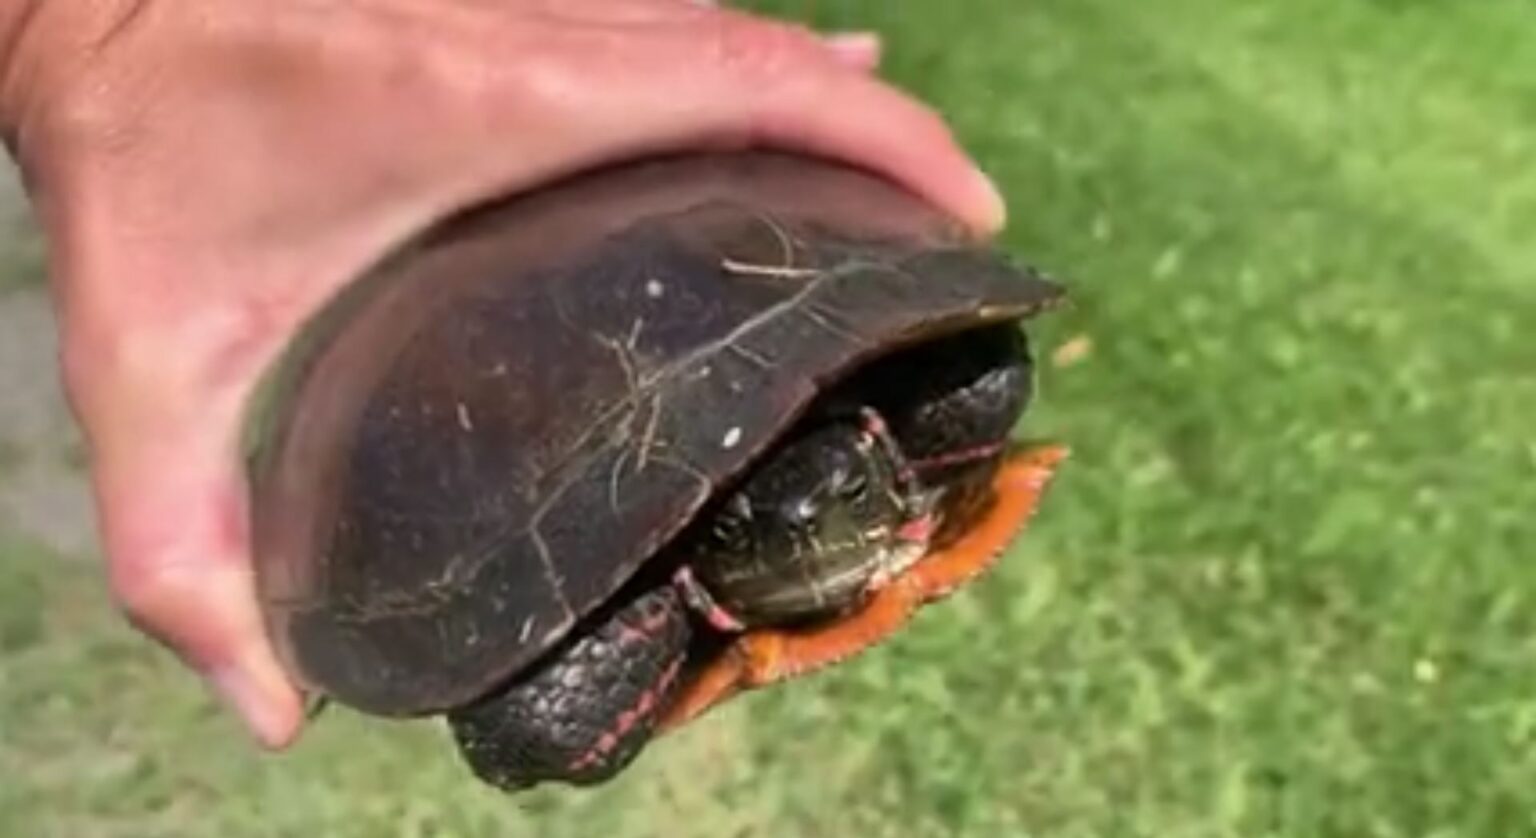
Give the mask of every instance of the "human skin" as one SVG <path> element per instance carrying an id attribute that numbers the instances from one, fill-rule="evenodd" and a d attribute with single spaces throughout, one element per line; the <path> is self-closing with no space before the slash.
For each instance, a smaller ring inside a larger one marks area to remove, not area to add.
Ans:
<path id="1" fill-rule="evenodd" d="M 933 111 L 873 77 L 879 45 L 867 36 L 822 37 L 799 28 L 686 0 L 80 0 L 0 0 L 0 125 L 47 241 L 66 390 L 87 442 L 99 533 L 113 596 L 133 623 L 205 677 L 265 747 L 292 743 L 304 724 L 300 695 L 273 654 L 256 605 L 239 439 L 244 410 L 257 381 L 307 315 L 392 246 L 458 208 L 613 160 L 664 151 L 772 146 L 842 158 L 900 181 L 987 235 L 1003 224 L 1002 202 Z"/>

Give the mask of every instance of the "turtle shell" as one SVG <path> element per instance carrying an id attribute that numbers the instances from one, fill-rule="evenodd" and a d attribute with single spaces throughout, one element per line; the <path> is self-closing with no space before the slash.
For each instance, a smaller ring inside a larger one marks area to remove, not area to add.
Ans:
<path id="1" fill-rule="evenodd" d="M 769 153 L 728 153 L 660 159 L 597 171 L 456 218 L 421 238 L 354 284 L 315 319 L 269 381 L 255 427 L 251 460 L 258 585 L 270 631 L 287 665 L 306 688 L 376 715 L 423 715 L 468 703 L 532 661 L 611 595 L 690 520 L 718 488 L 751 465 L 823 390 L 864 361 L 928 338 L 1035 313 L 1062 299 L 1060 286 L 970 240 L 953 220 L 881 178 L 829 162 Z"/>

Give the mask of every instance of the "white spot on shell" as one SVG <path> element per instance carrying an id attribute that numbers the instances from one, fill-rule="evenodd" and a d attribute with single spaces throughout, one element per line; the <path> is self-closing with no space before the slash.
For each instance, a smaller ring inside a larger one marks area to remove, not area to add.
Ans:
<path id="1" fill-rule="evenodd" d="M 652 299 L 659 299 L 664 295 L 665 287 L 659 280 L 651 279 L 645 283 L 644 289 L 647 296 Z"/>
<path id="2" fill-rule="evenodd" d="M 467 407 L 464 403 L 460 402 L 456 404 L 456 411 L 458 423 L 463 430 L 467 432 L 473 431 L 474 427 Z"/>
<path id="3" fill-rule="evenodd" d="M 742 436 L 742 431 L 740 427 L 733 427 L 726 432 L 722 440 L 722 444 L 723 448 L 729 450 L 734 448 L 740 443 Z"/>

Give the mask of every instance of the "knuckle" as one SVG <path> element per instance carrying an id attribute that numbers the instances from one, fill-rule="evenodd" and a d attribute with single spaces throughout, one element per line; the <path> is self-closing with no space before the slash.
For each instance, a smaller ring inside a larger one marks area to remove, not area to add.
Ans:
<path id="1" fill-rule="evenodd" d="M 89 431 L 98 419 L 121 421 L 120 411 L 126 405 L 162 406 L 163 386 L 156 383 L 171 380 L 170 374 L 176 354 L 169 352 L 166 343 L 152 335 L 129 330 L 116 329 L 75 316 L 62 328 L 58 356 L 62 380 L 72 408 Z"/>
<path id="2" fill-rule="evenodd" d="M 116 605 L 140 626 L 161 637 L 183 634 L 187 617 L 201 605 L 211 602 L 216 580 L 210 578 L 208 563 L 190 557 L 186 540 L 186 527 L 196 527 L 195 516 L 174 516 L 168 505 L 152 504 L 111 510 L 104 521 L 108 560 L 108 583 L 110 593 Z"/>
<path id="3" fill-rule="evenodd" d="M 216 665 L 227 652 L 227 634 L 223 625 L 223 615 L 213 610 L 215 600 L 207 574 L 193 567 L 172 563 L 158 563 L 115 569 L 110 576 L 110 593 L 117 608 L 135 629 L 171 651 L 193 668 L 204 669 Z"/>
<path id="4" fill-rule="evenodd" d="M 174 606 L 179 599 L 196 594 L 196 587 L 192 584 L 186 569 L 164 563 L 118 562 L 114 566 L 109 579 L 110 593 L 118 608 L 140 629 L 163 640 L 169 640 L 176 632 Z"/>

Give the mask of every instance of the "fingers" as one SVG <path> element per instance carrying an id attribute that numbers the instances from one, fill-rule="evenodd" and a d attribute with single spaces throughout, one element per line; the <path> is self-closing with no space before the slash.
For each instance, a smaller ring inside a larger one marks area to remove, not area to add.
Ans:
<path id="1" fill-rule="evenodd" d="M 712 0 L 585 0 L 573 3 L 568 0 L 538 0 L 532 3 L 513 0 L 491 0 L 495 4 L 524 15 L 528 14 L 531 8 L 537 8 L 539 14 L 561 21 L 603 26 L 618 24 L 650 24 L 662 22 L 673 22 L 701 14 L 720 5 Z"/>
<path id="2" fill-rule="evenodd" d="M 835 157 L 882 172 L 945 207 L 983 234 L 995 232 L 1004 222 L 1003 202 L 992 182 L 977 169 L 938 114 L 906 93 L 865 73 L 879 60 L 879 38 L 867 33 L 851 33 L 819 40 L 808 38 L 796 27 L 728 13 L 715 26 L 715 60 L 720 70 L 699 86 L 700 94 L 723 103 L 715 130 L 754 142 L 790 146 Z M 836 61 L 816 60 L 830 50 Z"/>
<path id="3" fill-rule="evenodd" d="M 711 0 L 605 0 L 596 3 L 572 5 L 563 2 L 550 8 L 548 13 L 563 21 L 605 26 L 622 25 L 640 26 L 662 24 L 696 23 L 704 21 L 719 4 Z M 819 36 L 832 58 L 852 68 L 869 72 L 878 66 L 881 49 L 879 36 L 871 32 L 837 32 Z"/>
<path id="4" fill-rule="evenodd" d="M 717 10 L 647 27 L 643 37 L 615 37 L 613 33 L 565 32 L 543 43 L 538 87 L 530 91 L 528 71 L 532 63 L 489 70 L 482 77 L 490 82 L 477 92 L 480 111 L 508 115 L 505 121 L 489 126 L 497 136 L 525 129 L 530 92 L 544 96 L 545 124 L 562 126 L 561 142 L 548 158 L 550 174 L 645 153 L 715 147 L 773 146 L 827 156 L 884 174 L 952 213 L 982 236 L 994 233 L 1005 223 L 1005 208 L 997 189 L 966 155 L 945 123 L 933 110 L 867 72 L 879 58 L 879 41 L 863 34 L 823 38 L 795 27 L 737 13 Z"/>
<path id="5" fill-rule="evenodd" d="M 790 146 L 838 158 L 882 172 L 947 209 L 985 235 L 996 231 L 1004 223 L 1005 211 L 999 192 L 963 152 L 947 125 L 933 110 L 895 88 L 863 72 L 852 72 L 844 62 L 820 61 L 811 51 L 822 44 L 803 41 L 791 30 L 769 23 L 734 19 L 718 30 L 714 71 L 693 82 L 699 97 L 719 108 L 707 116 L 715 121 L 707 130 L 748 142 Z M 876 47 L 861 37 L 833 48 L 845 56 L 871 56 Z"/>
<path id="6" fill-rule="evenodd" d="M 685 15 L 695 14 L 694 20 L 721 5 L 717 0 L 603 0 L 587 4 L 572 5 L 562 1 L 547 7 L 549 13 L 567 20 L 604 24 L 649 24 L 689 20 Z M 868 71 L 878 66 L 881 46 L 878 35 L 870 32 L 844 32 L 824 35 L 822 39 L 834 58 L 848 66 Z"/>
<path id="7" fill-rule="evenodd" d="M 720 56 L 725 71 L 715 77 L 723 89 L 711 93 L 731 102 L 720 115 L 724 132 L 743 130 L 749 139 L 789 144 L 879 170 L 942 205 L 983 233 L 994 232 L 1005 220 L 1001 196 L 959 146 L 949 128 L 933 110 L 886 83 L 836 63 L 818 62 L 799 53 L 804 47 L 769 24 L 755 23 L 724 37 Z M 872 44 L 843 41 L 843 54 L 872 53 Z"/>

